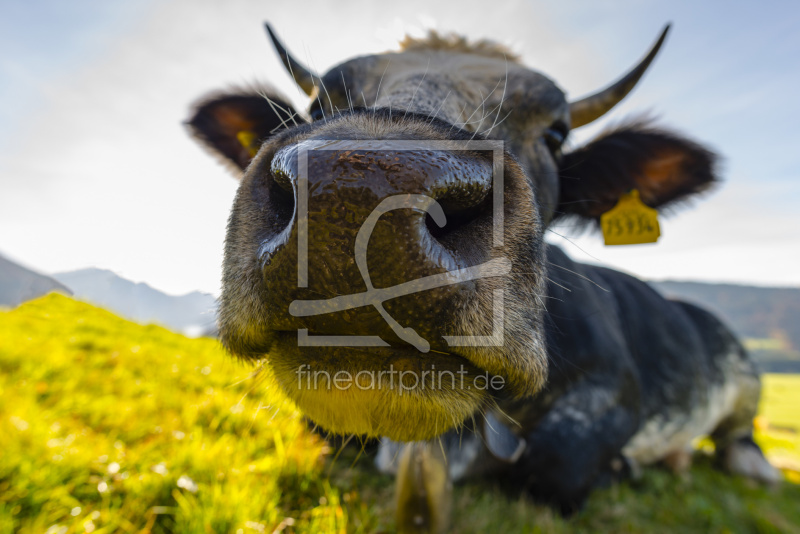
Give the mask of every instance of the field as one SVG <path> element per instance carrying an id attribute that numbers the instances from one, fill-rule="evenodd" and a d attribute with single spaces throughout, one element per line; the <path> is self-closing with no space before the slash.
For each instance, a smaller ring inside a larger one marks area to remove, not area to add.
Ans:
<path id="1" fill-rule="evenodd" d="M 156 326 L 141 326 L 61 295 L 51 294 L 0 316 L 0 533 L 155 533 L 392 532 L 392 479 L 375 473 L 368 455 L 349 448 L 340 453 L 310 430 L 297 411 L 278 392 L 265 371 L 259 374 L 227 357 L 214 339 L 189 339 Z M 800 532 L 800 375 L 767 375 L 761 416 L 757 420 L 757 440 L 789 479 L 779 489 L 770 489 L 717 472 L 702 449 L 690 474 L 682 478 L 659 468 L 647 469 L 642 479 L 594 493 L 584 511 L 566 521 L 547 509 L 486 483 L 460 486 L 455 489 L 453 532 Z"/>

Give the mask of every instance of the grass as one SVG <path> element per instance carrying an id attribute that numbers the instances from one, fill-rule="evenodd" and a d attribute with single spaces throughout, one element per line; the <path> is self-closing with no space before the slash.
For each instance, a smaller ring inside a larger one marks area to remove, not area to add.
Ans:
<path id="1" fill-rule="evenodd" d="M 270 384 L 268 373 L 253 379 L 251 369 L 230 359 L 213 339 L 189 339 L 161 328 L 130 323 L 103 310 L 53 293 L 0 316 L 0 533 L 152 533 L 392 532 L 392 479 L 375 473 L 370 458 L 347 448 L 340 455 L 309 429 L 296 409 Z M 800 487 L 788 482 L 776 491 L 718 473 L 703 456 L 688 477 L 681 478 L 659 469 L 647 469 L 642 480 L 595 492 L 583 512 L 566 521 L 549 510 L 485 482 L 460 486 L 455 489 L 453 532 L 800 532 Z M 800 376 L 767 375 L 757 438 L 771 457 L 795 478 L 800 456 Z"/>

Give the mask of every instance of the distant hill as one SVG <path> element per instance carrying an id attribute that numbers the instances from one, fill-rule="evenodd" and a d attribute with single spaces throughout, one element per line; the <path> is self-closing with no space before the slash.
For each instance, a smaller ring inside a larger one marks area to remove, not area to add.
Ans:
<path id="1" fill-rule="evenodd" d="M 678 281 L 661 281 L 649 283 L 666 296 L 698 304 L 721 317 L 745 343 L 764 371 L 777 372 L 800 372 L 800 288 L 772 288 L 726 284 L 718 284 Z"/>
<path id="2" fill-rule="evenodd" d="M 67 295 L 73 294 L 67 287 L 52 278 L 28 269 L 0 255 L 0 307 L 14 308 L 23 302 L 42 296 L 53 291 L 58 291 Z"/>
<path id="3" fill-rule="evenodd" d="M 213 331 L 215 323 L 216 300 L 212 295 L 196 291 L 180 296 L 171 296 L 155 289 L 144 283 L 136 283 L 119 276 L 111 271 L 97 268 L 88 268 L 75 271 L 53 274 L 54 278 L 71 289 L 76 297 L 107 309 L 127 318 L 143 324 L 154 323 L 167 327 L 174 331 L 182 332 L 192 335 L 198 335 Z"/>

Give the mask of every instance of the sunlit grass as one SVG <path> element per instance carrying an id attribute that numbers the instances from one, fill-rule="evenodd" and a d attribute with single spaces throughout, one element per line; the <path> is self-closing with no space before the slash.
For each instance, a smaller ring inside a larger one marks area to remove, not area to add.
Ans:
<path id="1" fill-rule="evenodd" d="M 763 378 L 763 390 L 759 416 L 756 420 L 758 440 L 769 456 L 770 460 L 777 466 L 783 469 L 788 479 L 800 485 L 800 375 L 767 374 Z"/>
<path id="2" fill-rule="evenodd" d="M 342 505 L 340 492 L 328 482 L 324 468 L 329 447 L 308 429 L 292 406 L 267 385 L 248 378 L 252 370 L 228 358 L 214 339 L 188 339 L 158 327 L 137 325 L 72 299 L 53 294 L 0 316 L 0 532 L 217 532 L 256 531 L 271 532 L 289 527 L 295 532 L 343 532 L 364 520 L 362 531 L 372 530 L 371 517 L 349 517 Z"/>
<path id="3" fill-rule="evenodd" d="M 0 314 L 0 533 L 145 532 L 391 532 L 392 479 L 375 473 L 369 457 L 348 449 L 333 463 L 335 452 L 310 430 L 294 407 L 277 391 L 266 374 L 253 380 L 252 369 L 229 358 L 214 339 L 189 339 L 158 327 L 137 325 L 86 304 L 53 294 Z M 687 479 L 657 469 L 649 469 L 641 481 L 595 492 L 584 511 L 567 522 L 548 509 L 487 483 L 474 483 L 455 489 L 454 532 L 562 532 L 603 530 L 613 532 L 800 532 L 800 487 L 789 484 L 775 491 L 721 474 L 703 459 Z M 767 376 L 758 440 L 792 475 L 800 446 L 800 377 Z"/>

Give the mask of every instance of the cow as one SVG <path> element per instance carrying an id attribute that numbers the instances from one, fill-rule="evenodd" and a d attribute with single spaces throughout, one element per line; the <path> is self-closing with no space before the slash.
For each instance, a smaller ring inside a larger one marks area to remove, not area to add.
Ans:
<path id="1" fill-rule="evenodd" d="M 269 35 L 288 72 L 310 101 L 307 111 L 294 109 L 289 100 L 266 85 L 229 89 L 202 98 L 187 123 L 192 134 L 239 175 L 240 183 L 228 224 L 218 325 L 223 344 L 234 355 L 249 362 L 265 359 L 281 388 L 313 422 L 332 433 L 384 439 L 376 459 L 381 470 L 399 471 L 414 484 L 422 464 L 445 465 L 431 450 L 442 449 L 448 479 L 490 475 L 568 513 L 578 510 L 593 488 L 659 461 L 685 467 L 695 438 L 710 435 L 724 469 L 769 483 L 780 478 L 752 439 L 760 388 L 757 370 L 730 330 L 711 314 L 689 303 L 667 300 L 642 281 L 616 270 L 576 262 L 542 238 L 547 228 L 563 220 L 595 227 L 623 196 L 635 189 L 644 205 L 663 211 L 711 188 L 718 180 L 718 156 L 694 140 L 641 118 L 623 122 L 577 148 L 564 145 L 570 131 L 600 119 L 632 90 L 662 47 L 669 25 L 640 62 L 612 85 L 570 103 L 559 86 L 498 44 L 433 33 L 424 38 L 405 38 L 399 51 L 353 58 L 318 76 L 292 56 L 267 24 Z"/>

